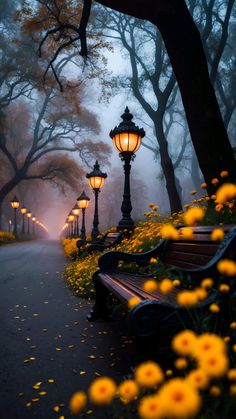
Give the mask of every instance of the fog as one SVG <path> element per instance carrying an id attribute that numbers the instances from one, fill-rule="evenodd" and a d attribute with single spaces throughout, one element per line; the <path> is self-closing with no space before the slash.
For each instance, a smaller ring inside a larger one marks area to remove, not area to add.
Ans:
<path id="1" fill-rule="evenodd" d="M 166 87 L 172 76 L 172 69 L 160 36 L 150 24 L 129 17 L 111 13 L 102 23 L 103 37 L 95 59 L 84 62 L 75 49 L 71 48 L 72 54 L 65 52 L 56 61 L 58 79 L 64 83 L 64 91 L 60 93 L 57 81 L 49 71 L 45 77 L 47 57 L 39 60 L 37 53 L 37 44 L 33 43 L 29 26 L 22 34 L 19 21 L 13 19 L 14 7 L 20 7 L 21 3 L 15 0 L 10 10 L 8 2 L 2 2 L 0 7 L 1 27 L 1 58 L 3 82 L 1 86 L 0 113 L 0 135 L 4 140 L 0 149 L 0 212 L 3 229 L 9 229 L 9 220 L 13 225 L 13 212 L 9 202 L 14 195 L 47 226 L 51 238 L 58 238 L 67 216 L 83 189 L 91 199 L 86 214 L 86 229 L 89 234 L 92 228 L 94 205 L 94 196 L 88 185 L 85 175 L 90 172 L 96 159 L 108 176 L 99 196 L 99 209 L 100 231 L 116 225 L 120 221 L 124 178 L 123 165 L 108 133 L 121 122 L 121 117 L 127 105 L 134 118 L 135 124 L 145 129 L 146 134 L 133 162 L 131 172 L 131 195 L 133 208 L 132 215 L 135 220 L 142 219 L 149 203 L 153 202 L 158 205 L 163 216 L 173 212 L 173 203 L 171 208 L 166 179 L 167 169 L 171 161 L 174 170 L 176 194 L 180 197 L 182 206 L 192 200 L 191 191 L 196 188 L 198 197 L 201 193 L 200 184 L 203 180 L 191 141 L 180 95 L 175 81 L 166 102 L 164 114 L 160 117 L 160 106 Z M 222 85 L 217 91 L 217 96 L 232 145 L 235 146 L 234 130 L 236 121 L 235 80 L 233 46 L 236 36 L 236 24 L 233 12 L 228 29 L 229 35 L 218 64 L 218 82 Z M 216 18 L 209 39 L 204 40 L 204 47 L 213 58 L 215 52 L 211 42 L 220 43 L 220 31 Z M 206 23 L 199 11 L 203 6 L 199 0 L 193 12 L 200 29 Z M 3 189 L 16 174 L 23 177 L 6 194 Z M 20 172 L 32 150 L 32 164 L 27 167 L 23 176 Z M 119 21 L 126 19 L 125 31 L 119 27 Z M 99 14 L 105 9 L 99 8 L 96 26 L 99 34 Z M 168 143 L 164 155 L 161 146 L 164 139 Z M 13 40 L 18 37 L 18 43 L 8 44 L 9 36 Z M 220 11 L 222 20 L 226 14 L 224 6 Z M 122 37 L 126 39 L 128 50 L 122 43 Z M 138 75 L 138 82 L 134 77 L 135 71 Z M 19 229 L 22 221 L 18 216 Z M 46 155 L 39 156 L 43 149 Z M 41 82 L 46 77 L 46 85 Z M 108 47 L 103 42 L 111 43 Z M 11 88 L 15 82 L 17 87 Z M 8 152 L 4 148 L 6 143 Z"/>

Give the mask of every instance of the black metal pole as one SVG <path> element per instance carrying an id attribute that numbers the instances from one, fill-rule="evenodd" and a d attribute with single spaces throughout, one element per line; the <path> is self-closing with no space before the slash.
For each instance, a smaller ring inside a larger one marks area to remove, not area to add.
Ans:
<path id="1" fill-rule="evenodd" d="M 79 237 L 79 217 L 80 216 L 76 215 L 76 237 Z"/>
<path id="2" fill-rule="evenodd" d="M 86 236 L 85 221 L 85 208 L 82 208 L 82 221 L 81 234 L 80 236 L 82 240 L 86 240 Z"/>
<path id="3" fill-rule="evenodd" d="M 96 241 L 97 238 L 100 233 L 98 227 L 99 223 L 98 208 L 98 197 L 100 190 L 98 189 L 93 189 L 95 197 L 94 217 L 93 224 L 93 228 L 91 233 L 92 241 Z"/>
<path id="4" fill-rule="evenodd" d="M 23 212 L 22 217 L 23 217 L 22 220 L 22 234 L 25 235 L 25 215 Z"/>
<path id="5" fill-rule="evenodd" d="M 32 234 L 34 238 L 35 236 L 35 222 L 33 222 L 33 231 Z"/>
<path id="6" fill-rule="evenodd" d="M 127 153 L 122 154 L 121 152 L 121 158 L 124 162 L 124 172 L 125 176 L 124 185 L 124 190 L 122 206 L 121 205 L 122 218 L 119 223 L 117 229 L 119 230 L 123 230 L 125 229 L 130 230 L 134 229 L 134 222 L 131 217 L 132 206 L 131 202 L 130 185 L 130 177 L 131 165 L 130 163 L 134 156 L 132 153 Z"/>
<path id="7" fill-rule="evenodd" d="M 14 208 L 14 234 L 17 235 L 17 210 L 18 209 Z"/>
<path id="8" fill-rule="evenodd" d="M 30 217 L 28 217 L 28 227 L 27 234 L 30 235 Z"/>

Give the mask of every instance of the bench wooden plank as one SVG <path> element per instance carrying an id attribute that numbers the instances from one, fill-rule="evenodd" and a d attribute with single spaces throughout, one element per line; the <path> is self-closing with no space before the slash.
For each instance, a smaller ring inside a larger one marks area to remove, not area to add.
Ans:
<path id="1" fill-rule="evenodd" d="M 175 241 L 163 240 L 154 248 L 148 252 L 133 254 L 118 251 L 108 252 L 102 255 L 99 260 L 99 264 L 100 270 L 95 273 L 93 278 L 96 292 L 96 302 L 89 320 L 95 320 L 100 315 L 107 314 L 106 309 L 107 293 L 110 292 L 126 304 L 132 296 L 140 297 L 141 301 L 135 308 L 130 311 L 128 317 L 131 328 L 136 334 L 145 335 L 154 333 L 160 319 L 164 318 L 170 331 L 174 324 L 178 323 L 178 328 L 182 328 L 187 324 L 191 325 L 192 318 L 187 309 L 178 305 L 176 301 L 176 297 L 180 289 L 176 288 L 168 295 L 163 295 L 159 291 L 151 292 L 144 291 L 144 282 L 152 277 L 150 275 L 130 274 L 127 272 L 119 272 L 118 267 L 120 261 L 127 263 L 134 262 L 140 265 L 148 264 L 152 257 L 157 257 L 169 268 L 176 268 L 181 272 L 188 275 L 195 287 L 203 278 L 211 276 L 218 277 L 217 263 L 221 258 L 229 257 L 236 261 L 236 225 L 229 226 L 206 226 L 192 228 L 195 235 L 194 240 L 187 241 L 179 239 Z M 221 228 L 225 231 L 225 237 L 223 241 L 218 243 L 211 240 L 211 233 L 216 227 Z M 208 306 L 218 294 L 217 291 L 211 293 L 207 300 L 199 304 L 195 310 L 206 310 L 208 316 L 209 312 Z M 135 324 L 135 322 L 139 322 L 141 326 Z"/>

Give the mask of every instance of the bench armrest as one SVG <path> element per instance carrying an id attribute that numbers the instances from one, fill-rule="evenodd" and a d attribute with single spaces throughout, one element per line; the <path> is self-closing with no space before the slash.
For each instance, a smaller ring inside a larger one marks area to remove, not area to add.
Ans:
<path id="1" fill-rule="evenodd" d="M 105 253 L 99 258 L 98 262 L 99 268 L 103 271 L 111 271 L 116 270 L 120 261 L 128 263 L 135 262 L 140 265 L 144 264 L 148 261 L 153 257 L 157 257 L 162 254 L 166 245 L 166 240 L 162 240 L 155 248 L 147 252 L 133 254 L 125 252 L 117 251 L 110 251 Z"/>

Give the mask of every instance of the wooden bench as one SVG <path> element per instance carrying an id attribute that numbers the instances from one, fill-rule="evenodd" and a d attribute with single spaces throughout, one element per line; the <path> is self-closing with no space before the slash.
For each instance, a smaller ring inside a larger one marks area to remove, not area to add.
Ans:
<path id="1" fill-rule="evenodd" d="M 118 266 L 120 260 L 127 263 L 134 262 L 141 266 L 147 264 L 151 258 L 157 258 L 164 263 L 166 267 L 176 270 L 183 275 L 188 275 L 194 288 L 198 285 L 203 278 L 210 277 L 216 279 L 219 275 L 216 266 L 218 261 L 222 258 L 228 257 L 234 260 L 236 259 L 236 226 L 232 225 L 211 227 L 207 226 L 193 228 L 194 238 L 190 240 L 163 240 L 153 249 L 145 253 L 133 254 L 116 251 L 111 251 L 104 254 L 99 258 L 99 270 L 94 274 L 93 278 L 96 294 L 95 304 L 88 318 L 89 322 L 100 318 L 105 319 L 110 315 L 107 306 L 107 299 L 110 293 L 117 297 L 120 301 L 127 305 L 131 297 L 139 297 L 142 301 L 128 312 L 128 324 L 130 333 L 138 338 L 148 338 L 158 334 L 159 337 L 176 334 L 181 329 L 194 326 L 190 309 L 177 305 L 176 298 L 179 289 L 175 288 L 169 295 L 163 295 L 159 291 L 151 292 L 144 291 L 143 284 L 151 275 L 132 274 L 119 271 Z M 202 315 L 209 314 L 209 306 L 219 295 L 218 291 L 212 291 L 204 302 L 198 304 L 195 308 Z M 211 241 L 211 233 L 216 227 L 224 229 L 225 237 L 222 243 Z"/>
<path id="2" fill-rule="evenodd" d="M 86 250 L 88 253 L 92 253 L 94 251 L 102 251 L 118 244 L 119 244 L 124 236 L 124 232 L 110 231 L 103 235 L 95 242 L 83 240 L 78 240 L 76 244 L 78 248 L 80 253 Z"/>

